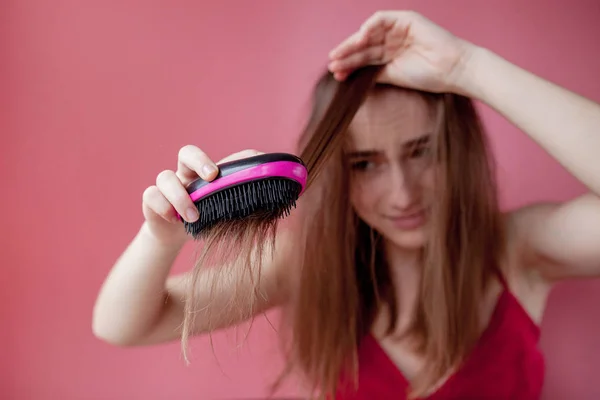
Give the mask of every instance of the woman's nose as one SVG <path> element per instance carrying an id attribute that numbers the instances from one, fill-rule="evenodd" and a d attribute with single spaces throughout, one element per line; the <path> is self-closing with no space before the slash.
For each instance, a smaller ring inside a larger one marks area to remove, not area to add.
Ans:
<path id="1" fill-rule="evenodd" d="M 415 186 L 410 174 L 407 173 L 406 169 L 400 165 L 392 167 L 389 182 L 387 183 L 389 188 L 388 192 L 390 205 L 397 209 L 402 210 L 410 208 L 413 204 L 415 200 Z"/>

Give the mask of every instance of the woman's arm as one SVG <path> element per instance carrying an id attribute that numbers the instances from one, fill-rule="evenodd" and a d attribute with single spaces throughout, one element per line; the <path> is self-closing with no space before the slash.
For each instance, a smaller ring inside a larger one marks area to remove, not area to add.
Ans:
<path id="1" fill-rule="evenodd" d="M 145 223 L 113 266 L 101 288 L 94 306 L 92 328 L 96 337 L 112 344 L 121 345 L 130 345 L 139 343 L 141 338 L 147 335 L 164 313 L 166 296 L 165 283 L 172 266 L 185 242 L 183 241 L 167 245 L 157 240 L 149 231 Z"/>
<path id="2" fill-rule="evenodd" d="M 112 267 L 100 290 L 94 306 L 92 328 L 95 335 L 102 340 L 113 344 L 125 346 L 150 344 L 170 341 L 180 337 L 185 314 L 184 305 L 188 297 L 187 282 L 190 272 L 169 277 L 171 269 L 183 246 L 189 238 L 175 212 L 192 222 L 199 217 L 187 215 L 186 210 L 196 209 L 185 189 L 187 184 L 200 176 L 210 181 L 216 172 L 216 164 L 201 150 L 194 146 L 184 146 L 179 152 L 176 171 L 164 171 L 157 175 L 156 185 L 148 186 L 142 197 L 142 208 L 145 220 L 141 228 Z M 195 287 L 195 307 L 198 311 L 194 320 L 193 333 L 199 334 L 231 326 L 284 302 L 287 294 L 284 268 L 289 262 L 289 232 L 282 230 L 278 231 L 275 249 L 267 248 L 263 255 L 264 259 L 249 260 L 252 264 L 251 273 L 260 274 L 259 293 L 255 293 L 254 281 L 247 275 L 246 266 L 219 265 L 203 268 Z M 227 156 L 222 162 L 260 154 L 253 150 L 247 150 Z M 208 164 L 215 166 L 212 173 L 203 172 Z M 257 268 L 259 260 L 261 269 Z"/>
<path id="3" fill-rule="evenodd" d="M 531 264 L 541 267 L 540 274 L 549 280 L 577 277 L 600 277 L 600 105 L 541 78 L 509 62 L 488 50 L 476 47 L 469 53 L 456 88 L 457 92 L 481 101 L 497 111 L 527 134 L 577 178 L 588 187 L 590 193 L 563 204 L 541 204 L 524 208 L 515 213 L 515 222 L 525 243 L 526 255 L 538 261 Z"/>
<path id="4" fill-rule="evenodd" d="M 184 302 L 188 295 L 189 272 L 168 276 L 182 245 L 165 245 L 154 238 L 144 225 L 112 268 L 98 295 L 93 311 L 93 331 L 96 337 L 113 345 L 126 346 L 141 346 L 173 341 L 180 338 L 184 312 Z M 197 311 L 193 332 L 198 335 L 235 325 L 285 302 L 288 291 L 284 277 L 290 242 L 285 232 L 279 232 L 274 257 L 270 259 L 271 249 L 265 249 L 260 274 L 260 295 L 255 295 L 252 280 L 245 278 L 239 279 L 234 275 L 245 273 L 242 267 L 233 270 L 227 265 L 206 268 L 195 285 Z M 227 274 L 219 279 L 213 280 L 220 274 Z M 255 302 L 249 302 L 253 296 Z"/>

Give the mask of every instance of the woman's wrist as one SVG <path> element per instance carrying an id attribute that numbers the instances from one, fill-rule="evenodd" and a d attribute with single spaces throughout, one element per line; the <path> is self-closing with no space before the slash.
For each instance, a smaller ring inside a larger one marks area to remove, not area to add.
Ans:
<path id="1" fill-rule="evenodd" d="M 483 100 L 484 96 L 484 87 L 485 83 L 482 78 L 481 70 L 485 68 L 489 68 L 488 63 L 492 54 L 486 49 L 464 41 L 463 45 L 464 49 L 460 58 L 453 72 L 454 77 L 451 80 L 450 91 L 461 95 L 479 100 Z"/>
<path id="2" fill-rule="evenodd" d="M 186 237 L 181 235 L 175 235 L 167 240 L 163 238 L 157 237 L 152 231 L 148 225 L 146 220 L 142 225 L 138 233 L 138 237 L 154 249 L 165 252 L 170 252 L 177 253 L 183 248 L 187 241 Z"/>

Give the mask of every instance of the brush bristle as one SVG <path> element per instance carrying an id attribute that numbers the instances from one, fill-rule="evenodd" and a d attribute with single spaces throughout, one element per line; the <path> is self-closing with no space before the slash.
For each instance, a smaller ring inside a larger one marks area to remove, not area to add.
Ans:
<path id="1" fill-rule="evenodd" d="M 293 180 L 281 178 L 269 178 L 261 180 L 250 181 L 224 189 L 200 200 L 195 203 L 201 217 L 193 223 L 184 222 L 186 232 L 196 239 L 201 238 L 205 232 L 218 223 L 225 221 L 249 218 L 258 218 L 272 220 L 287 216 L 296 205 L 297 200 L 302 188 L 300 184 Z"/>

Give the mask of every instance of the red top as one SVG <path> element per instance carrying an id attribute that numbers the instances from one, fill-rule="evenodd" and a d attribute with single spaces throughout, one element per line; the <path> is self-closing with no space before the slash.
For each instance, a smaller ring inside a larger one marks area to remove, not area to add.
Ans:
<path id="1" fill-rule="evenodd" d="M 489 324 L 480 339 L 477 345 L 461 368 L 454 374 L 436 391 L 426 398 L 432 400 L 461 399 L 498 399 L 527 400 L 540 398 L 544 375 L 544 358 L 537 346 L 540 334 L 539 328 L 532 320 L 508 288 L 505 281 L 500 277 L 504 288 L 498 300 Z M 359 385 L 356 392 L 336 395 L 336 400 L 366 400 L 405 399 L 410 384 L 372 335 L 367 335 L 359 348 Z"/>

